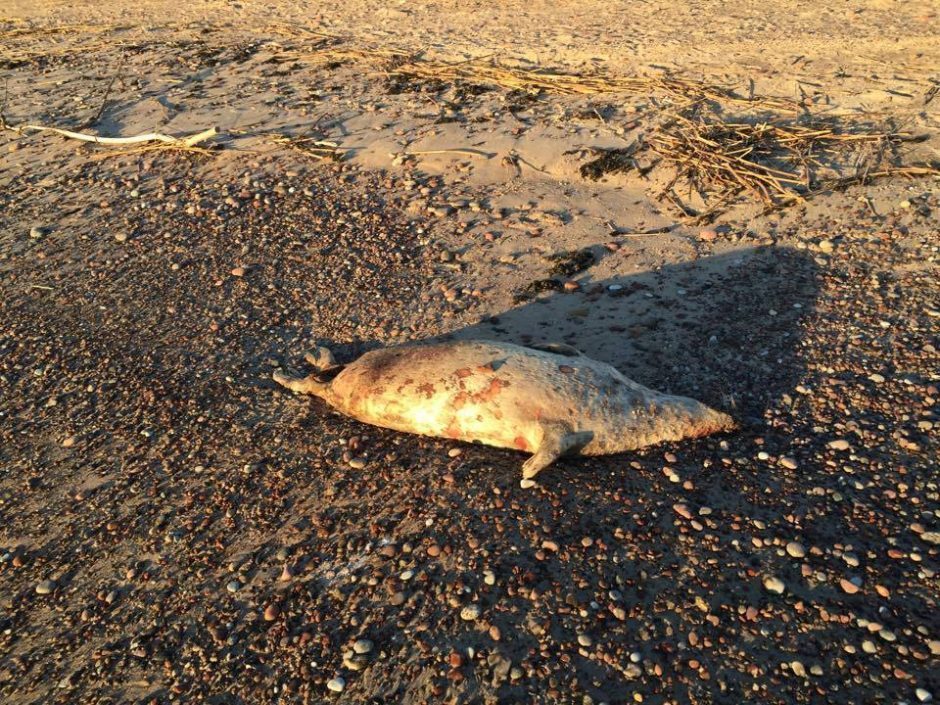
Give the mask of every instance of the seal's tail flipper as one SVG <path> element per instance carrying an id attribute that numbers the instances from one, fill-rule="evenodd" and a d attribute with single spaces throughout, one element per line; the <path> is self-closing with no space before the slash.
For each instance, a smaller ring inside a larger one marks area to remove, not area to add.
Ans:
<path id="1" fill-rule="evenodd" d="M 528 480 L 532 478 L 559 458 L 565 455 L 577 452 L 593 440 L 594 435 L 592 431 L 572 432 L 567 427 L 555 426 L 545 426 L 542 442 L 534 454 L 523 465 L 523 478 Z"/>
<path id="2" fill-rule="evenodd" d="M 310 394 L 323 398 L 329 385 L 319 380 L 313 375 L 303 378 L 292 377 L 275 371 L 272 376 L 274 381 L 292 391 L 301 393 Z"/>

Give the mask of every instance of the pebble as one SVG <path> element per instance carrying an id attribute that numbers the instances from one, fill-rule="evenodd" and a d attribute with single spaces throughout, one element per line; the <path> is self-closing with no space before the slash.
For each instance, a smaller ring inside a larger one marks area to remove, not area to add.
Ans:
<path id="1" fill-rule="evenodd" d="M 351 458 L 348 462 L 349 466 L 354 469 L 365 469 L 367 462 L 364 458 L 357 457 L 355 458 Z"/>
<path id="2" fill-rule="evenodd" d="M 38 239 L 42 237 L 46 234 L 46 229 L 41 226 L 32 226 L 29 233 L 30 238 L 34 239 Z"/>
<path id="3" fill-rule="evenodd" d="M 481 616 L 482 611 L 479 605 L 475 604 L 471 604 L 463 607 L 460 612 L 460 617 L 465 621 L 475 621 Z"/>
<path id="4" fill-rule="evenodd" d="M 231 593 L 235 593 L 239 590 L 241 586 L 238 580 L 230 580 L 226 586 L 226 590 Z"/>
<path id="5" fill-rule="evenodd" d="M 522 479 L 520 482 L 520 487 L 523 489 L 530 489 L 536 485 L 536 481 L 532 479 Z"/>
<path id="6" fill-rule="evenodd" d="M 687 520 L 691 519 L 693 515 L 686 505 L 681 503 L 677 503 L 673 505 L 673 510 L 679 515 Z"/>
<path id="7" fill-rule="evenodd" d="M 932 701 L 933 697 L 931 692 L 921 687 L 919 687 L 915 690 L 915 694 L 919 701 L 924 703 Z"/>
<path id="8" fill-rule="evenodd" d="M 783 467 L 792 470 L 799 468 L 796 460 L 791 457 L 785 456 L 779 459 L 779 464 Z"/>
<path id="9" fill-rule="evenodd" d="M 231 271 L 232 276 L 239 277 L 243 277 L 246 273 L 246 268 L 241 266 L 236 266 Z"/>
<path id="10" fill-rule="evenodd" d="M 593 640 L 589 635 L 585 634 L 579 634 L 577 638 L 579 644 L 584 647 L 589 647 L 593 645 Z"/>
<path id="11" fill-rule="evenodd" d="M 47 579 L 42 581 L 36 585 L 35 592 L 40 595 L 46 595 L 52 593 L 56 588 L 56 584 L 54 580 Z"/>
<path id="12" fill-rule="evenodd" d="M 940 532 L 934 531 L 929 531 L 920 534 L 920 538 L 924 541 L 936 545 L 940 545 Z"/>
<path id="13" fill-rule="evenodd" d="M 118 232 L 113 235 L 116 242 L 126 242 L 128 239 L 128 235 L 123 232 Z"/>
<path id="14" fill-rule="evenodd" d="M 361 655 L 370 653 L 373 649 L 374 645 L 372 641 L 367 639 L 360 639 L 353 643 L 353 651 L 357 654 Z"/>
<path id="15" fill-rule="evenodd" d="M 803 545 L 798 542 L 792 541 L 787 544 L 786 549 L 787 554 L 795 558 L 802 558 L 806 556 L 806 551 Z"/>
<path id="16" fill-rule="evenodd" d="M 801 677 L 806 677 L 807 673 L 805 668 L 802 662 L 798 660 L 793 660 L 789 665 L 791 670 L 796 676 Z"/>
<path id="17" fill-rule="evenodd" d="M 447 453 L 448 457 L 453 458 L 459 457 L 462 453 L 462 449 L 458 448 L 450 448 Z"/>
<path id="18" fill-rule="evenodd" d="M 267 606 L 264 612 L 264 619 L 267 621 L 273 621 L 277 619 L 280 615 L 280 609 L 276 604 L 272 604 Z"/>
<path id="19" fill-rule="evenodd" d="M 766 590 L 772 593 L 781 594 L 785 591 L 785 583 L 780 579 L 775 576 L 769 576 L 764 578 L 763 584 Z"/>
<path id="20" fill-rule="evenodd" d="M 344 689 L 346 684 L 345 680 L 341 677 L 337 676 L 327 682 L 327 687 L 330 691 L 338 693 L 342 692 Z"/>
<path id="21" fill-rule="evenodd" d="M 841 451 L 850 450 L 850 445 L 848 441 L 843 439 L 836 440 L 832 441 L 828 444 L 829 448 L 834 450 Z"/>
<path id="22" fill-rule="evenodd" d="M 711 229 L 706 229 L 700 231 L 698 235 L 699 240 L 706 242 L 711 242 L 716 239 L 718 234 L 715 230 Z"/>
<path id="23" fill-rule="evenodd" d="M 859 587 L 849 580 L 843 577 L 840 581 L 840 586 L 845 593 L 851 595 L 855 594 L 859 591 Z"/>

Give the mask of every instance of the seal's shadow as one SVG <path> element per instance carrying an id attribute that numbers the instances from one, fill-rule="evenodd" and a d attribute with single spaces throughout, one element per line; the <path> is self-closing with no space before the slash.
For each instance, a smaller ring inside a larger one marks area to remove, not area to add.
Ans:
<path id="1" fill-rule="evenodd" d="M 581 293 L 557 293 L 520 305 L 497 316 L 443 337 L 492 339 L 520 343 L 566 342 L 591 357 L 609 363 L 638 382 L 663 391 L 691 396 L 734 414 L 742 422 L 760 419 L 768 403 L 793 389 L 804 372 L 798 354 L 802 317 L 813 307 L 818 288 L 818 266 L 806 251 L 775 247 L 746 248 L 652 271 L 600 280 L 585 279 Z"/>

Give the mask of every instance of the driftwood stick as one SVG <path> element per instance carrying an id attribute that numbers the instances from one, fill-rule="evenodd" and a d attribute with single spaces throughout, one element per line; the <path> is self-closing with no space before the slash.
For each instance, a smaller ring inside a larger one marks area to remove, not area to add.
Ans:
<path id="1" fill-rule="evenodd" d="M 171 145 L 191 147 L 207 140 L 218 134 L 218 129 L 215 127 L 183 137 L 175 137 L 155 132 L 126 137 L 108 137 L 72 131 L 54 127 L 30 124 L 30 125 L 11 126 L 7 125 L 8 129 L 12 129 L 19 132 L 30 131 L 49 131 L 73 139 L 105 145 L 119 145 L 136 144 L 157 141 Z"/>
<path id="2" fill-rule="evenodd" d="M 454 148 L 452 149 L 444 149 L 424 150 L 408 151 L 404 152 L 404 156 L 438 155 L 445 154 L 452 154 L 490 158 L 496 155 L 484 151 L 468 148 Z"/>

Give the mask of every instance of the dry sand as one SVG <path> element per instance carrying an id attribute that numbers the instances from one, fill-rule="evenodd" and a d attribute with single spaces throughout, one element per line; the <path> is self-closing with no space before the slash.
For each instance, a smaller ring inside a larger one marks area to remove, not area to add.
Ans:
<path id="1" fill-rule="evenodd" d="M 828 122 L 842 133 L 902 132 L 913 137 L 882 163 L 930 165 L 940 154 L 940 13 L 931 2 L 566 2 L 139 2 L 132 4 L 5 2 L 0 13 L 0 75 L 7 126 L 38 124 L 112 136 L 220 130 L 204 152 L 122 150 L 35 132 L 0 131 L 0 700 L 12 703 L 565 703 L 918 702 L 939 696 L 937 406 L 939 395 L 938 178 L 885 177 L 772 211 L 745 193 L 702 220 L 681 211 L 708 205 L 681 181 L 664 197 L 674 172 L 644 151 L 635 168 L 590 180 L 581 170 L 604 149 L 633 149 L 693 103 L 716 121 Z M 563 462 L 521 491 L 518 454 L 413 437 L 362 426 L 270 383 L 273 368 L 301 369 L 302 350 L 321 340 L 346 360 L 375 346 L 446 335 L 571 343 L 649 386 L 698 398 L 741 419 L 741 432 L 610 458 Z M 878 144 L 822 157 L 817 176 L 854 176 Z M 582 271 L 553 275 L 552 254 L 590 252 Z M 550 72 L 545 91 L 519 90 L 519 82 Z M 341 163 L 323 159 L 323 146 L 300 138 L 335 144 Z M 560 87 L 613 85 L 614 89 L 571 94 Z M 725 85 L 744 101 L 707 92 Z"/>

